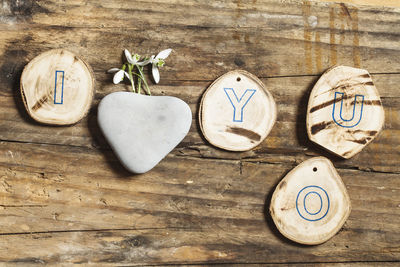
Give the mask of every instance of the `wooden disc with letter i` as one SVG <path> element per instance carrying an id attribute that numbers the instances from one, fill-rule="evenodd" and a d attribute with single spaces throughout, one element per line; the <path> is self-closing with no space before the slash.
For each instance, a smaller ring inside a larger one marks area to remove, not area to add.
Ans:
<path id="1" fill-rule="evenodd" d="M 276 105 L 271 93 L 266 88 L 264 84 L 255 76 L 243 70 L 234 70 L 223 75 L 213 82 L 203 95 L 200 106 L 199 117 L 200 126 L 204 136 L 211 144 L 223 149 L 234 151 L 244 151 L 252 149 L 261 143 L 267 136 L 271 130 L 276 120 Z"/>
<path id="2" fill-rule="evenodd" d="M 279 231 L 286 237 L 298 243 L 309 245 L 314 245 L 322 243 L 334 236 L 341 228 L 350 214 L 351 208 L 350 200 L 345 186 L 333 165 L 327 158 L 321 157 L 314 157 L 303 162 L 288 173 L 277 186 L 273 194 L 270 207 L 270 213 Z"/>
<path id="3" fill-rule="evenodd" d="M 94 93 L 94 79 L 91 68 L 81 58 L 68 51 L 60 49 L 48 51 L 36 57 L 26 65 L 22 73 L 20 87 L 21 93 L 25 107 L 28 113 L 32 118 L 41 123 L 57 125 L 71 125 L 81 120 L 87 113 L 91 105 Z"/>

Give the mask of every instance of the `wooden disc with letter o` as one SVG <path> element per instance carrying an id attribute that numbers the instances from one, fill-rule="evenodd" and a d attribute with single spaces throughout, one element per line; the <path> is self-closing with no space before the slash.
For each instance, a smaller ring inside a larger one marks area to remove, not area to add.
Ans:
<path id="1" fill-rule="evenodd" d="M 335 235 L 343 225 L 350 214 L 351 208 L 350 200 L 345 186 L 333 165 L 327 158 L 321 157 L 314 157 L 303 162 L 288 173 L 277 186 L 271 200 L 270 211 L 272 217 L 278 229 L 283 235 L 292 240 L 302 244 L 313 245 L 323 243 Z"/>
<path id="2" fill-rule="evenodd" d="M 261 143 L 267 136 L 271 130 L 276 120 L 276 104 L 271 94 L 257 77 L 243 70 L 234 70 L 223 75 L 213 82 L 203 95 L 200 106 L 199 116 L 200 126 L 204 136 L 210 143 L 220 148 L 232 151 L 244 151 L 252 149 Z"/>
<path id="3" fill-rule="evenodd" d="M 59 125 L 68 125 L 73 124 L 81 120 L 87 113 L 90 107 L 94 94 L 94 78 L 91 70 L 87 63 L 71 52 L 60 49 L 48 51 L 36 57 L 26 65 L 22 73 L 20 87 L 21 93 L 25 107 L 28 113 L 32 118 L 41 123 Z"/>

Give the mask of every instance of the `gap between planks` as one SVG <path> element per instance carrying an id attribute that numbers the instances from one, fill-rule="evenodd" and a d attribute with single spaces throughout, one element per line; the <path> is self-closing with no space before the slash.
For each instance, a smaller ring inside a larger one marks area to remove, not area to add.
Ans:
<path id="1" fill-rule="evenodd" d="M 214 157 L 210 157 L 187 155 L 181 156 L 178 154 L 171 154 L 174 152 L 169 152 L 171 153 L 167 156 L 179 158 L 184 157 L 188 159 L 206 160 L 215 161 L 239 162 L 240 170 L 241 173 L 241 164 L 246 163 L 259 164 L 268 165 L 272 165 L 287 164 L 287 162 L 277 162 L 261 161 L 253 160 L 258 158 L 256 157 L 249 157 L 238 159 L 232 158 Z M 60 144 L 45 143 L 35 142 L 30 142 L 10 140 L 0 140 L 0 142 L 9 143 L 14 143 L 30 145 L 41 145 L 59 147 L 69 147 L 88 150 L 93 151 L 111 151 L 111 148 L 101 148 L 85 146 L 80 146 Z M 345 167 L 335 167 L 336 169 L 341 170 L 348 170 L 365 172 L 372 173 L 395 174 L 400 174 L 400 172 L 392 171 L 380 171 L 372 169 L 360 169 L 356 167 Z M 272 155 L 287 155 L 280 153 L 266 153 Z M 179 147 L 178 149 L 182 148 L 195 149 L 190 146 L 186 147 Z M 294 167 L 297 165 L 295 164 L 292 166 Z"/>
<path id="2" fill-rule="evenodd" d="M 322 73 L 320 74 L 303 74 L 289 75 L 285 75 L 265 76 L 260 76 L 256 78 L 263 79 L 272 79 L 287 78 L 306 77 L 318 77 L 322 75 Z M 177 82 L 212 82 L 215 80 L 210 80 L 206 79 L 206 80 L 186 79 L 175 79 L 172 81 Z M 400 75 L 400 72 L 382 72 L 377 73 L 369 73 L 373 76 L 374 75 Z M 104 71 L 96 70 L 93 72 L 98 73 L 104 73 Z M 166 84 L 172 80 L 165 79 L 164 80 Z M 204 90 L 206 89 L 205 87 Z"/>
<path id="3" fill-rule="evenodd" d="M 177 263 L 143 264 L 145 265 L 140 264 L 140 266 L 204 266 L 203 264 L 210 266 L 225 266 L 223 265 L 232 266 L 250 266 L 254 265 L 259 266 L 259 265 L 266 266 L 281 266 L 281 265 L 285 266 L 289 265 L 300 266 L 306 266 L 313 265 L 311 266 L 330 264 L 340 264 L 338 265 L 347 264 L 377 264 L 375 263 L 384 264 L 390 264 L 396 263 L 400 261 L 340 261 L 342 262 L 336 261 L 332 261 L 330 262 L 248 262 L 244 263 L 238 262 L 221 262 L 187 263 Z M 138 266 L 136 265 L 123 265 L 126 266 Z M 381 265 L 373 265 L 376 266 L 383 266 Z"/>
<path id="4" fill-rule="evenodd" d="M 238 262 L 220 262 L 188 263 L 181 263 L 147 264 L 143 264 L 145 265 L 140 264 L 140 266 L 204 266 L 203 264 L 210 266 L 220 266 L 224 265 L 233 266 L 250 266 L 255 265 L 260 266 L 258 265 L 267 266 L 278 266 L 282 265 L 286 266 L 289 265 L 302 266 L 306 266 L 313 265 L 311 266 L 330 264 L 355 264 L 359 263 L 366 264 L 373 264 L 377 263 L 384 264 L 391 264 L 396 263 L 400 261 L 340 261 L 342 262 L 336 261 L 337 262 L 331 261 L 333 262 L 248 262 L 244 263 Z M 123 265 L 126 266 L 138 266 L 136 265 Z"/>
<path id="5" fill-rule="evenodd" d="M 44 234 L 48 234 L 67 233 L 77 233 L 82 232 L 80 233 L 89 232 L 100 232 L 121 231 L 138 231 L 159 230 L 192 230 L 190 231 L 197 230 L 201 230 L 200 228 L 196 228 L 176 227 L 152 227 L 148 228 L 119 228 L 111 229 L 113 228 L 99 229 L 80 229 L 65 230 L 43 231 L 24 232 L 4 233 L 0 233 L 0 236 L 8 236 L 23 235 Z"/>

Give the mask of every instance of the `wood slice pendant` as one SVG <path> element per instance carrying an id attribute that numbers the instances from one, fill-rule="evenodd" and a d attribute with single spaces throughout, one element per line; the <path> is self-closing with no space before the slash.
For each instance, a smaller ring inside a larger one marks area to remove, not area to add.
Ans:
<path id="1" fill-rule="evenodd" d="M 212 144 L 220 148 L 232 151 L 244 151 L 252 149 L 262 142 L 267 136 L 272 128 L 276 120 L 276 104 L 270 92 L 266 89 L 264 84 L 255 76 L 243 70 L 235 70 L 225 74 L 214 81 L 204 94 L 201 101 L 199 115 L 200 127 L 206 139 Z"/>
<path id="2" fill-rule="evenodd" d="M 302 244 L 313 245 L 322 243 L 328 240 L 338 232 L 350 214 L 351 209 L 350 200 L 345 187 L 341 179 L 333 165 L 329 160 L 323 157 L 316 157 L 305 161 L 288 173 L 277 186 L 272 198 L 270 208 L 270 213 L 279 231 L 286 237 L 294 241 Z"/>
<path id="3" fill-rule="evenodd" d="M 308 105 L 307 116 L 307 130 L 309 138 L 326 149 L 342 157 L 347 159 L 353 156 L 359 152 L 376 137 L 383 127 L 384 119 L 384 111 L 379 94 L 374 84 L 368 71 L 361 69 L 344 66 L 336 66 L 326 71 L 318 81 L 314 87 L 311 93 Z"/>
<path id="4" fill-rule="evenodd" d="M 21 93 L 25 107 L 28 113 L 32 118 L 41 123 L 59 125 L 68 125 L 73 124 L 81 120 L 87 113 L 91 105 L 94 94 L 94 78 L 92 72 L 88 64 L 69 51 L 59 49 L 48 51 L 36 57 L 26 65 L 22 73 L 20 87 Z"/>

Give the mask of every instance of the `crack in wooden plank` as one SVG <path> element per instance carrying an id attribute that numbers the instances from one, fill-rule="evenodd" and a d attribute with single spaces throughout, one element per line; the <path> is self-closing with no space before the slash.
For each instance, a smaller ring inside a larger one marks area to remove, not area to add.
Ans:
<path id="1" fill-rule="evenodd" d="M 38 205 L 34 204 L 18 205 L 6 205 L 0 204 L 0 207 L 7 208 L 14 208 L 29 207 L 46 207 L 49 205 Z"/>
<path id="2" fill-rule="evenodd" d="M 240 265 L 238 266 L 263 265 L 272 266 L 285 265 L 306 266 L 312 264 L 312 265 L 319 264 L 333 264 L 337 263 L 342 264 L 365 263 L 395 263 L 400 262 L 400 260 L 396 260 L 390 261 L 386 260 L 382 261 L 376 260 L 378 261 L 365 261 L 359 260 L 361 261 L 313 261 L 315 262 L 309 261 L 303 261 L 299 262 L 295 261 L 291 262 L 269 262 L 261 261 L 257 262 L 257 261 L 252 262 L 246 261 L 247 262 L 234 261 L 216 262 L 202 261 L 194 263 L 162 263 L 146 264 L 143 266 L 200 266 L 204 265 L 213 266 L 219 266 L 226 265 L 228 266 L 233 265 L 231 266 Z M 126 265 L 129 266 L 136 266 L 134 265 Z M 140 262 L 139 265 L 143 265 Z"/>
<path id="3" fill-rule="evenodd" d="M 0 233 L 0 236 L 5 236 L 22 235 L 43 234 L 48 234 L 67 233 L 88 232 L 93 232 L 120 231 L 136 231 L 157 230 L 169 230 L 167 229 L 176 230 L 201 230 L 201 228 L 197 228 L 177 227 L 146 227 L 144 228 L 118 228 L 112 229 L 114 228 L 96 229 L 83 229 L 61 230 L 39 231 L 22 232 L 6 233 Z"/>

